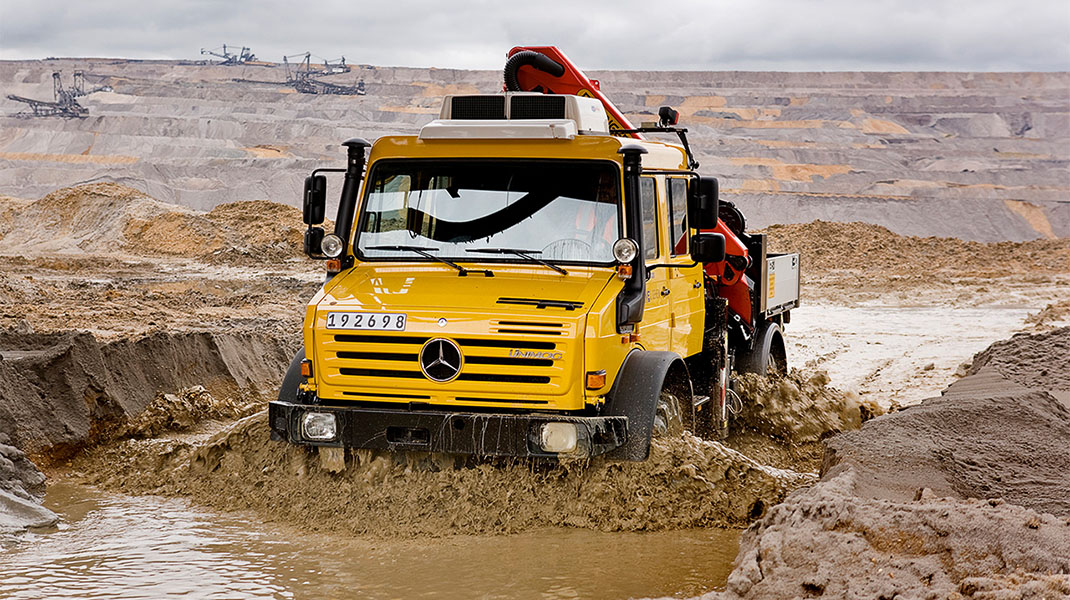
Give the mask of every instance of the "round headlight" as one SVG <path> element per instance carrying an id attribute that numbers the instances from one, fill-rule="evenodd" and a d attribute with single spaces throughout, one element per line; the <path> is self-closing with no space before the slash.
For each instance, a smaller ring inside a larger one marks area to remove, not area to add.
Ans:
<path id="1" fill-rule="evenodd" d="M 322 253 L 329 258 L 335 258 L 341 255 L 343 248 L 343 243 L 340 237 L 334 234 L 329 234 L 322 239 L 321 246 Z"/>
<path id="2" fill-rule="evenodd" d="M 618 262 L 626 264 L 632 262 L 637 255 L 639 249 L 637 244 L 634 240 L 626 238 L 621 238 L 614 243 L 612 249 L 614 257 Z"/>

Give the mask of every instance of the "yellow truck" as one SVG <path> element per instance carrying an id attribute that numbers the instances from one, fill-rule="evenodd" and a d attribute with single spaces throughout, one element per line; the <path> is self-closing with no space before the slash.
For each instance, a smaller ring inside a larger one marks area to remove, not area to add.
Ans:
<path id="1" fill-rule="evenodd" d="M 544 47 L 512 49 L 503 94 L 446 96 L 440 116 L 413 135 L 347 140 L 345 169 L 318 169 L 305 181 L 305 253 L 326 263 L 327 281 L 306 307 L 302 347 L 268 410 L 273 439 L 306 445 L 523 457 L 595 456 L 641 461 L 647 457 L 651 436 L 685 427 L 706 436 L 724 435 L 731 410 L 730 371 L 787 369 L 782 330 L 798 300 L 798 255 L 768 256 L 764 236 L 745 234 L 742 214 L 728 203 L 719 211 L 716 179 L 700 176 L 672 109 L 663 109 L 659 124 L 634 128 L 558 50 Z M 344 174 L 333 234 L 323 232 L 328 172 Z M 659 132 L 678 135 L 683 144 L 644 139 Z"/>

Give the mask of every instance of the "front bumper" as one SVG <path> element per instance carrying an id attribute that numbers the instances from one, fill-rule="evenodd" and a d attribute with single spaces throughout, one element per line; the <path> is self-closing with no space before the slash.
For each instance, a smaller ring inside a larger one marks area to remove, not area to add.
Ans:
<path id="1" fill-rule="evenodd" d="M 534 457 L 555 457 L 560 455 L 543 451 L 539 443 L 538 432 L 541 425 L 552 422 L 571 423 L 577 425 L 577 449 L 568 456 L 593 456 L 603 454 L 624 444 L 627 439 L 627 418 L 620 416 L 601 416 L 589 417 L 546 414 L 513 414 L 450 412 L 443 411 L 300 404 L 272 400 L 268 405 L 272 439 L 306 445 L 361 448 L 397 451 L 422 451 L 489 456 Z M 333 441 L 323 441 L 304 439 L 300 425 L 302 416 L 309 412 L 334 414 L 338 433 Z"/>

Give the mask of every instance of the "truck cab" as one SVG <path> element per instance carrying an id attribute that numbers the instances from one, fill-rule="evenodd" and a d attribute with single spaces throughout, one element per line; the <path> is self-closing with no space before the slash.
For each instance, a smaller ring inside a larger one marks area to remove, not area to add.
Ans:
<path id="1" fill-rule="evenodd" d="M 501 456 L 606 456 L 645 460 L 652 436 L 678 426 L 715 431 L 724 420 L 731 341 L 725 299 L 716 293 L 720 275 L 711 275 L 708 267 L 725 261 L 726 239 L 718 231 L 716 181 L 693 172 L 688 152 L 681 145 L 614 135 L 601 101 L 580 95 L 509 93 L 446 97 L 440 117 L 412 135 L 349 141 L 343 188 L 334 233 L 322 231 L 326 177 L 317 172 L 305 182 L 306 253 L 327 263 L 327 281 L 306 307 L 302 350 L 296 357 L 270 410 L 272 437 L 295 444 Z"/>

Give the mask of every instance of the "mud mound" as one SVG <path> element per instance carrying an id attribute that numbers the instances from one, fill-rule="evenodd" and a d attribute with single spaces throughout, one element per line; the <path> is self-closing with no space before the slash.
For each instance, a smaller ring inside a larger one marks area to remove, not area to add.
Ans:
<path id="1" fill-rule="evenodd" d="M 283 260 L 301 255 L 300 250 L 303 246 L 305 228 L 300 209 L 272 202 L 259 200 L 235 202 L 218 206 L 206 215 L 207 219 L 219 225 L 228 232 L 233 241 L 222 253 L 216 251 L 212 254 L 219 260 L 242 257 L 251 260 Z"/>
<path id="2" fill-rule="evenodd" d="M 1056 400 L 1070 375 L 1070 363 L 1065 356 L 1070 328 L 998 342 L 975 358 L 972 374 L 951 385 L 943 396 L 867 422 L 861 430 L 838 435 L 826 442 L 828 448 L 821 483 L 793 494 L 746 533 L 726 591 L 707 598 L 828 597 L 905 597 L 1042 598 L 1070 596 L 1070 415 L 1070 408 Z"/>
<path id="3" fill-rule="evenodd" d="M 139 413 L 154 400 L 159 390 L 172 390 L 199 383 L 214 390 L 252 389 L 267 393 L 275 389 L 296 348 L 291 336 L 274 332 L 241 331 L 228 333 L 156 333 L 135 339 L 101 342 L 91 334 L 71 332 L 41 335 L 0 332 L 0 434 L 8 434 L 13 444 L 33 455 L 48 454 L 42 458 L 61 458 L 68 452 L 98 438 L 129 417 Z"/>
<path id="4" fill-rule="evenodd" d="M 303 237 L 300 210 L 267 201 L 248 201 L 219 206 L 209 214 L 157 201 L 132 188 L 112 183 L 97 183 L 58 190 L 32 203 L 9 202 L 0 213 L 0 252 L 17 254 L 84 253 L 106 254 L 125 253 L 140 256 L 170 256 L 200 258 L 223 263 L 259 263 L 284 260 L 299 256 Z"/>
<path id="5" fill-rule="evenodd" d="M 1019 334 L 1008 340 L 997 342 L 987 349 L 974 357 L 969 373 L 976 374 L 987 368 L 993 369 L 1006 379 L 1026 387 L 1058 392 L 1070 392 L 1070 327 L 1063 327 L 1049 332 L 1031 335 Z M 1062 310 L 1070 309 L 1065 302 Z"/>
<path id="6" fill-rule="evenodd" d="M 860 473 L 858 493 L 863 496 L 902 501 L 912 499 L 921 488 L 931 488 L 937 495 L 961 498 L 1002 498 L 1015 504 L 1070 517 L 1070 410 L 1045 393 L 1005 387 L 1001 392 L 958 394 L 929 400 L 889 416 L 873 420 L 860 431 L 845 433 L 829 441 L 825 462 L 825 474 L 833 475 L 849 465 Z M 991 389 L 1000 384 L 995 378 L 984 378 L 983 386 Z"/>
<path id="7" fill-rule="evenodd" d="M 561 525 L 606 530 L 655 530 L 706 526 L 735 527 L 747 524 L 794 489 L 812 481 L 813 477 L 763 466 L 720 444 L 688 436 L 657 443 L 644 463 L 610 463 L 601 459 L 553 464 L 508 460 L 477 463 L 446 456 L 380 454 L 367 451 L 345 452 L 343 472 L 334 472 L 341 456 L 337 450 L 321 452 L 269 441 L 266 413 L 261 411 L 201 441 L 178 437 L 128 441 L 92 452 L 75 466 L 90 482 L 129 492 L 179 494 L 221 509 L 253 509 L 266 518 L 310 528 L 338 528 L 361 534 L 394 536 L 513 532 L 532 528 Z"/>
<path id="8" fill-rule="evenodd" d="M 178 209 L 152 199 L 135 189 L 112 183 L 98 183 L 57 190 L 34 202 L 8 207 L 6 218 L 0 219 L 0 251 L 21 254 L 99 252 L 104 253 L 121 251 L 125 243 L 123 232 L 125 224 L 132 218 L 151 219 Z"/>
<path id="9" fill-rule="evenodd" d="M 1064 598 L 1070 594 L 1070 521 L 998 501 L 939 499 L 925 493 L 915 500 L 900 503 L 854 496 L 855 473 L 848 472 L 788 497 L 784 503 L 771 509 L 769 515 L 745 533 L 735 567 L 728 579 L 726 592 L 703 595 L 704 600 L 823 597 L 834 598 Z"/>
<path id="10" fill-rule="evenodd" d="M 767 228 L 772 249 L 777 252 L 800 252 L 804 257 L 804 273 L 811 277 L 839 270 L 864 271 L 867 276 L 929 277 L 935 271 L 954 276 L 1003 277 L 1009 275 L 1070 274 L 1070 238 L 1016 242 L 980 243 L 951 238 L 900 236 L 881 226 L 857 222 L 845 223 L 814 221 L 806 224 L 774 225 Z"/>
<path id="11" fill-rule="evenodd" d="M 143 216 L 129 215 L 122 230 L 123 240 L 120 250 L 139 256 L 168 256 L 191 257 L 210 255 L 225 250 L 228 242 L 225 230 L 217 224 L 201 215 L 188 210 L 173 210 L 159 214 Z"/>

